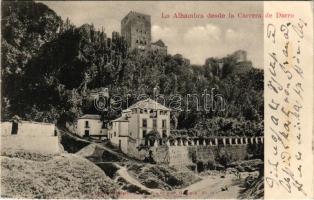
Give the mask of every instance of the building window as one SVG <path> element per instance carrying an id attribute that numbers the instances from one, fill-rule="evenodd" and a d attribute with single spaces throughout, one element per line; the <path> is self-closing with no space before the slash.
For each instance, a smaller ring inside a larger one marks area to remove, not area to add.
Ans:
<path id="1" fill-rule="evenodd" d="M 140 41 L 136 40 L 136 44 L 138 44 L 138 42 Z"/>
<path id="2" fill-rule="evenodd" d="M 89 122 L 87 121 L 85 121 L 85 128 L 89 128 Z"/>
<path id="3" fill-rule="evenodd" d="M 146 128 L 147 128 L 147 119 L 143 119 L 142 122 L 142 126 Z"/>
<path id="4" fill-rule="evenodd" d="M 167 131 L 165 130 L 162 131 L 162 136 L 163 138 L 167 137 Z"/>
<path id="5" fill-rule="evenodd" d="M 162 128 L 167 128 L 166 121 L 167 120 L 162 120 Z"/>
<path id="6" fill-rule="evenodd" d="M 143 134 L 142 138 L 145 138 L 147 133 L 147 131 L 145 130 L 143 130 Z"/>
<path id="7" fill-rule="evenodd" d="M 151 110 L 150 113 L 150 117 L 153 118 L 157 118 L 157 111 L 155 110 Z"/>
<path id="8" fill-rule="evenodd" d="M 132 132 L 128 133 L 131 135 L 129 136 L 132 136 Z"/>
<path id="9" fill-rule="evenodd" d="M 116 132 L 114 132 L 114 137 L 116 137 Z"/>
<path id="10" fill-rule="evenodd" d="M 157 119 L 153 119 L 153 128 L 156 129 L 157 127 Z"/>

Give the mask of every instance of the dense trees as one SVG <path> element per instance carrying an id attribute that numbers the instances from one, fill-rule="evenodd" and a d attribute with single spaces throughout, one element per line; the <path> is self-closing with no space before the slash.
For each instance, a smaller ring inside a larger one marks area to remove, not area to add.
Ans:
<path id="1" fill-rule="evenodd" d="M 225 100 L 226 109 L 222 110 L 198 110 L 195 100 L 187 105 L 187 101 L 181 101 L 182 111 L 173 113 L 177 118 L 179 129 L 197 130 L 198 134 L 202 133 L 207 134 L 262 134 L 263 108 L 263 71 L 253 68 L 251 63 L 238 63 L 231 55 L 219 60 L 215 58 L 208 58 L 203 66 L 191 65 L 180 55 L 162 55 L 152 52 L 142 52 L 138 50 L 128 52 L 124 39 L 115 31 L 109 39 L 104 32 L 96 29 L 93 25 L 85 24 L 79 27 L 72 25 L 68 19 L 64 22 L 51 10 L 46 6 L 40 3 L 30 2 L 21 3 L 5 2 L 3 6 L 3 12 L 2 30 L 3 34 L 2 59 L 2 119 L 6 120 L 16 114 L 27 119 L 48 121 L 65 120 L 73 120 L 83 112 L 98 112 L 94 109 L 89 108 L 94 104 L 88 103 L 90 92 L 100 87 L 108 87 L 111 96 L 117 95 L 124 96 L 131 94 L 128 100 L 129 104 L 134 103 L 140 94 L 145 94 L 153 98 L 153 89 L 158 87 L 158 91 L 167 101 L 174 95 L 185 97 L 189 94 L 195 94 L 202 96 L 204 90 L 210 91 L 215 87 L 215 94 L 220 94 Z M 216 69 L 220 60 L 224 61 L 222 74 L 215 74 Z M 111 119 L 118 116 L 119 112 L 108 113 Z M 238 74 L 235 69 L 244 69 Z"/>

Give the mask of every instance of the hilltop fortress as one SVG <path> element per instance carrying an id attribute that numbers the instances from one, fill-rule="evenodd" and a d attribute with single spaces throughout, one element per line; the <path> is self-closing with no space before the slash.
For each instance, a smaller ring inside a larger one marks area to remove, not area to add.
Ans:
<path id="1" fill-rule="evenodd" d="M 152 43 L 151 28 L 151 16 L 144 14 L 132 11 L 130 11 L 121 21 L 121 34 L 125 39 L 127 43 L 129 49 L 149 50 L 156 52 L 160 52 L 162 54 L 166 55 L 167 53 L 167 47 L 163 41 L 162 40 L 158 40 L 157 42 Z"/>

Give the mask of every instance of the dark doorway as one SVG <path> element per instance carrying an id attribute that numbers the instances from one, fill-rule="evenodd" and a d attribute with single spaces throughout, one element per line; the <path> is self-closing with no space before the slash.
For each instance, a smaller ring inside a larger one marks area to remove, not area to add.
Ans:
<path id="1" fill-rule="evenodd" d="M 199 173 L 203 171 L 204 171 L 205 167 L 203 162 L 199 161 L 198 163 L 197 161 L 197 170 Z"/>
<path id="2" fill-rule="evenodd" d="M 119 149 L 121 149 L 121 140 L 119 140 Z"/>
<path id="3" fill-rule="evenodd" d="M 16 135 L 18 131 L 18 123 L 16 122 L 12 122 L 12 128 L 11 133 L 12 135 Z"/>
<path id="4" fill-rule="evenodd" d="M 85 130 L 84 136 L 87 137 L 89 137 L 89 130 Z"/>

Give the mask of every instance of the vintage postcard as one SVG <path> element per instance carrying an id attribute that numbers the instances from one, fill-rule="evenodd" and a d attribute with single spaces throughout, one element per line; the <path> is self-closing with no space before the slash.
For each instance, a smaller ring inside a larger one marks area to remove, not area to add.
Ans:
<path id="1" fill-rule="evenodd" d="M 263 2 L 259 1 L 1 1 L 1 198 L 60 199 L 314 199 L 313 136 L 314 113 L 313 100 L 313 2 L 307 1 Z"/>

